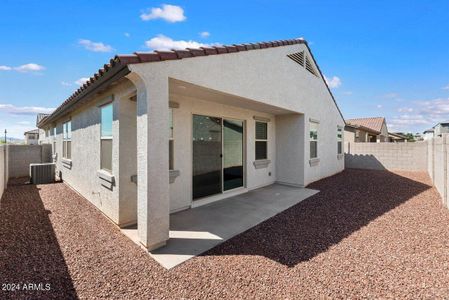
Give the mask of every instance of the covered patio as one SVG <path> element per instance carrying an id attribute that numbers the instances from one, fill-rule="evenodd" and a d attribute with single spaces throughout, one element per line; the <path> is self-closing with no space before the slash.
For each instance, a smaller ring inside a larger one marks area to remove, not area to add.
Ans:
<path id="1" fill-rule="evenodd" d="M 275 184 L 269 186 L 231 197 L 223 200 L 173 214 L 170 217 L 170 224 L 169 239 L 164 247 L 151 251 L 150 255 L 160 264 L 168 270 L 245 231 L 312 196 L 319 192 L 316 190 Z M 122 229 L 124 234 L 131 238 L 134 242 L 139 243 L 136 227 Z"/>

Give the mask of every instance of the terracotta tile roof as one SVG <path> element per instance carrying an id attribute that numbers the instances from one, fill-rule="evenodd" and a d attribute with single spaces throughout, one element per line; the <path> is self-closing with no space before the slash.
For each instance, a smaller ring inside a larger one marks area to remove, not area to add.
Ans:
<path id="1" fill-rule="evenodd" d="M 304 44 L 308 47 L 307 43 L 303 38 L 256 43 L 227 45 L 210 47 L 203 47 L 196 49 L 189 48 L 180 50 L 145 52 L 136 52 L 132 54 L 117 55 L 106 64 L 85 83 L 60 105 L 50 116 L 43 118 L 39 124 L 41 126 L 48 124 L 54 121 L 76 105 L 80 105 L 87 101 L 86 97 L 95 91 L 107 88 L 113 82 L 120 79 L 125 76 L 130 72 L 127 66 L 133 64 L 155 62 L 170 60 L 177 60 L 201 56 L 217 55 L 262 49 L 299 44 Z M 328 86 L 327 88 L 335 104 L 340 111 L 331 91 Z M 322 75 L 310 50 L 309 51 L 321 75 Z"/>
<path id="2" fill-rule="evenodd" d="M 364 118 L 346 119 L 346 123 L 351 125 L 363 127 L 379 133 L 381 132 L 382 126 L 385 121 L 385 117 L 371 117 L 369 118 Z"/>

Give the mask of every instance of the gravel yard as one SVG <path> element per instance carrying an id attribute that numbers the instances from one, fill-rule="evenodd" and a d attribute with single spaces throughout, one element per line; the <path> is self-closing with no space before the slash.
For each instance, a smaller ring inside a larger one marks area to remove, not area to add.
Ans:
<path id="1" fill-rule="evenodd" d="M 36 186 L 24 184 L 19 180 L 12 182 L 0 203 L 0 298 L 65 299 L 73 298 L 90 299 L 108 298 L 117 299 L 200 299 L 211 298 L 246 299 L 351 298 L 449 298 L 449 211 L 443 207 L 439 196 L 426 173 L 416 172 L 391 173 L 384 171 L 348 170 L 310 185 L 321 192 L 261 224 L 237 236 L 202 255 L 168 271 L 162 268 L 141 249 L 121 234 L 119 230 L 85 200 L 62 183 Z M 50 284 L 50 291 L 23 291 L 23 283 Z M 4 291 L 8 284 L 19 284 L 21 291 Z"/>

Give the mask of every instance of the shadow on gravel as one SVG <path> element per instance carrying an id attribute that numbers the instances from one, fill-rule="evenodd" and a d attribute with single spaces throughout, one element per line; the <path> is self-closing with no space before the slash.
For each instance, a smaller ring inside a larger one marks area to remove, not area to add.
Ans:
<path id="1" fill-rule="evenodd" d="M 0 285 L 0 299 L 78 299 L 72 280 L 49 218 L 50 211 L 46 210 L 39 195 L 39 190 L 36 185 L 26 184 L 27 179 L 12 179 L 0 202 Z"/>
<path id="2" fill-rule="evenodd" d="M 293 267 L 299 263 L 310 259 L 326 251 L 331 247 L 377 218 L 431 187 L 431 186 L 409 179 L 387 171 L 381 171 L 348 169 L 339 174 L 311 184 L 309 188 L 321 190 L 319 193 L 249 230 L 206 252 L 202 256 L 229 255 L 254 255 L 266 257 L 289 267 Z"/>

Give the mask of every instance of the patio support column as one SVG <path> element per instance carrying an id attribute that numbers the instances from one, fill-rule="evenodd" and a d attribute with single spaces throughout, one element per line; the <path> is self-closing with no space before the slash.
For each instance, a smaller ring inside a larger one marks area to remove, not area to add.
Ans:
<path id="1" fill-rule="evenodd" d="M 168 119 L 168 78 L 147 78 L 131 72 L 127 77 L 136 85 L 137 91 L 137 158 L 138 192 L 137 215 L 138 233 L 140 241 L 149 251 L 163 246 L 169 238 L 169 186 L 168 141 L 169 136 Z"/>

